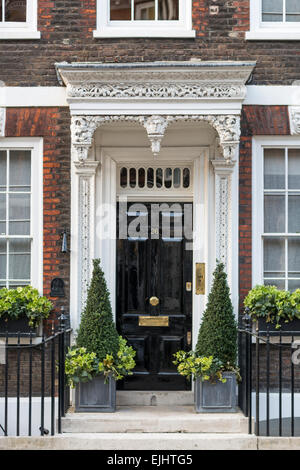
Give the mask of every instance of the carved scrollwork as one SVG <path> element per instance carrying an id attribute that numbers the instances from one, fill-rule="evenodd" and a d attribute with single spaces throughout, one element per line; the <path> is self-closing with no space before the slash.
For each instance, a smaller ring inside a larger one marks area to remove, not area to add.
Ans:
<path id="1" fill-rule="evenodd" d="M 70 86 L 68 92 L 69 98 L 113 98 L 122 99 L 135 98 L 139 99 L 146 98 L 170 98 L 174 99 L 178 98 L 182 99 L 223 98 L 244 98 L 245 94 L 245 86 L 243 85 L 216 83 L 209 82 L 209 83 L 198 84 L 178 83 L 174 84 L 170 83 L 162 83 L 158 84 L 152 83 L 121 83 L 109 84 L 105 83 L 101 84 L 83 84 L 76 86 Z"/>
<path id="2" fill-rule="evenodd" d="M 152 152 L 155 157 L 159 154 L 161 146 L 161 142 L 170 123 L 181 121 L 206 122 L 212 126 L 218 133 L 224 158 L 228 163 L 232 162 L 237 147 L 239 143 L 240 131 L 240 117 L 237 115 L 187 115 L 165 116 L 132 116 L 128 115 L 98 116 L 83 115 L 81 116 L 73 116 L 71 128 L 72 136 L 72 144 L 79 161 L 85 161 L 88 157 L 88 151 L 92 144 L 95 131 L 98 127 L 106 123 L 121 122 L 127 121 L 130 122 L 136 122 L 142 125 L 146 129 L 151 145 Z"/>
<path id="3" fill-rule="evenodd" d="M 294 135 L 300 135 L 300 106 L 290 106 L 289 108 L 290 124 L 291 134 Z"/>

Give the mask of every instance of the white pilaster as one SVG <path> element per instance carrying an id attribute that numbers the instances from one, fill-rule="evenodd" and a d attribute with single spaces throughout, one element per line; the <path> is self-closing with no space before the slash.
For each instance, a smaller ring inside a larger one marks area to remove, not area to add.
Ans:
<path id="1" fill-rule="evenodd" d="M 215 213 L 216 235 L 216 259 L 224 264 L 228 275 L 229 284 L 231 285 L 232 273 L 232 224 L 232 176 L 235 164 L 234 162 L 230 163 L 218 159 L 212 161 L 215 173 Z"/>
<path id="2" fill-rule="evenodd" d="M 76 227 L 76 238 L 72 244 L 73 260 L 73 266 L 76 262 L 75 272 L 77 272 L 77 280 L 76 284 L 77 288 L 75 292 L 71 293 L 71 299 L 73 296 L 74 313 L 76 313 L 76 319 L 73 317 L 77 325 L 73 324 L 73 328 L 78 327 L 79 323 L 80 314 L 85 305 L 87 295 L 87 291 L 92 272 L 92 261 L 94 257 L 95 241 L 95 179 L 97 168 L 100 163 L 96 161 L 86 160 L 84 162 L 74 161 L 75 171 L 74 191 L 77 196 L 77 206 L 72 213 L 73 229 Z"/>

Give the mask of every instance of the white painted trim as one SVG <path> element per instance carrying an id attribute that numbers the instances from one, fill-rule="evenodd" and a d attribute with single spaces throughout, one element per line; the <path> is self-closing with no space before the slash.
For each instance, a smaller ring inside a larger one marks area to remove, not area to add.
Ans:
<path id="1" fill-rule="evenodd" d="M 67 98 L 67 89 L 64 87 L 4 87 L 0 87 L 0 107 L 68 107 Z M 300 102 L 300 86 L 283 86 L 277 85 L 273 86 L 265 85 L 247 85 L 247 94 L 242 104 L 245 105 L 284 105 L 297 106 Z M 148 101 L 141 106 L 144 108 L 150 106 L 154 111 L 158 106 L 153 107 Z M 215 111 L 212 103 L 208 104 L 212 112 Z M 195 108 L 195 112 L 200 112 L 198 103 Z M 128 113 L 132 115 L 132 109 L 128 109 Z M 183 107 L 177 111 L 182 113 Z M 168 107 L 168 114 L 170 114 L 170 108 Z"/>
<path id="2" fill-rule="evenodd" d="M 300 23 L 288 22 L 262 22 L 262 4 L 261 0 L 250 0 L 250 31 L 246 32 L 245 36 L 246 40 L 300 40 Z"/>
<path id="3" fill-rule="evenodd" d="M 197 32 L 192 29 L 192 0 L 179 0 L 179 21 L 161 21 L 157 20 L 149 21 L 137 21 L 133 20 L 129 21 L 110 21 L 110 11 L 109 6 L 110 0 L 97 0 L 97 29 L 93 33 L 94 38 L 115 38 L 119 37 L 130 38 L 138 37 L 161 38 L 194 38 Z"/>
<path id="4" fill-rule="evenodd" d="M 193 185 L 194 189 L 193 202 L 193 217 L 194 223 L 193 229 L 194 233 L 193 248 L 193 279 L 192 284 L 193 288 L 192 337 L 193 338 L 192 347 L 195 348 L 198 336 L 199 328 L 206 304 L 209 286 L 209 278 L 208 274 L 211 270 L 211 265 L 213 258 L 208 257 L 208 250 L 211 244 L 214 244 L 215 223 L 214 218 L 214 213 L 210 213 L 208 209 L 208 198 L 207 189 L 213 184 L 214 178 L 210 180 L 209 167 L 209 149 L 200 149 L 200 156 L 194 162 L 194 166 Z M 196 295 L 195 291 L 196 287 L 195 279 L 196 277 L 196 263 L 205 263 L 206 282 L 205 283 L 205 295 Z"/>
<path id="5" fill-rule="evenodd" d="M 0 40 L 13 39 L 40 39 L 41 35 L 39 31 L 37 31 L 37 0 L 31 0 L 27 2 L 27 10 L 26 15 L 27 21 L 23 23 L 21 22 L 0 22 Z"/>
<path id="6" fill-rule="evenodd" d="M 68 106 L 66 98 L 66 87 L 4 87 L 0 87 L 0 106 L 7 107 L 52 107 L 61 106 L 66 107 Z"/>
<path id="7" fill-rule="evenodd" d="M 300 147 L 300 136 L 260 136 L 252 139 L 252 286 L 263 283 L 263 242 L 262 238 L 264 218 L 263 209 L 263 177 L 264 173 L 263 160 L 263 149 L 267 147 L 277 148 L 280 147 L 285 148 Z"/>
<path id="8" fill-rule="evenodd" d="M 25 29 L 16 30 L 12 29 L 11 30 L 7 29 L 4 31 L 0 31 L 0 40 L 13 40 L 11 39 L 17 40 L 21 40 L 28 39 L 26 40 L 40 39 L 41 35 L 42 34 L 38 31 Z"/>
<path id="9" fill-rule="evenodd" d="M 130 25 L 129 27 L 124 27 L 114 28 L 110 26 L 108 27 L 104 27 L 100 30 L 95 30 L 93 33 L 94 38 L 196 38 L 196 30 L 188 30 L 184 28 L 174 28 L 166 26 L 165 28 L 157 28 L 150 29 L 149 25 L 146 29 L 140 28 L 134 28 Z"/>
<path id="10" fill-rule="evenodd" d="M 247 32 L 245 36 L 246 40 L 251 40 L 255 41 L 260 40 L 264 41 L 268 40 L 277 41 L 292 41 L 290 40 L 299 41 L 300 39 L 300 34 L 299 30 L 293 30 L 291 29 L 287 31 L 282 31 L 278 30 L 277 31 L 275 27 L 274 30 L 270 31 L 265 31 L 261 29 L 259 30 L 255 30 Z"/>
<path id="11" fill-rule="evenodd" d="M 188 102 L 184 100 L 182 102 L 178 102 L 174 99 L 159 102 L 158 100 L 143 100 L 140 102 L 131 102 L 130 100 L 123 102 L 113 99 L 108 102 L 103 100 L 96 102 L 89 101 L 70 103 L 70 111 L 71 115 L 87 115 L 91 116 L 108 115 L 142 115 L 146 116 L 157 115 L 195 115 L 199 114 L 214 115 L 227 114 L 234 115 L 240 115 L 242 104 L 241 100 L 225 100 L 222 102 L 212 103 L 208 101 L 194 102 Z"/>
<path id="12" fill-rule="evenodd" d="M 247 94 L 245 99 L 242 105 L 299 105 L 300 101 L 300 86 L 285 86 L 251 85 L 247 85 Z"/>
<path id="13" fill-rule="evenodd" d="M 231 193 L 230 197 L 231 201 L 231 225 L 231 251 L 229 254 L 231 261 L 231 275 L 228 279 L 232 282 L 230 284 L 231 292 L 231 298 L 236 318 L 238 318 L 239 308 L 239 213 L 240 215 L 239 206 L 239 147 L 236 150 L 236 161 L 231 178 Z"/>
<path id="14" fill-rule="evenodd" d="M 4 148 L 12 150 L 17 149 L 31 150 L 31 191 L 32 195 L 31 200 L 31 232 L 30 234 L 32 239 L 31 252 L 31 285 L 37 288 L 42 295 L 43 291 L 43 138 L 25 138 L 6 138 L 0 139 L 0 149 Z"/>

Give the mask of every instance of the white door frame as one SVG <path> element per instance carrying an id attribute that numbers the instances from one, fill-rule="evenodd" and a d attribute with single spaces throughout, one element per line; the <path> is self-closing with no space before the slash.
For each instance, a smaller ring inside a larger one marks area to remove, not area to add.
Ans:
<path id="1" fill-rule="evenodd" d="M 185 148 L 169 147 L 160 162 L 164 164 L 170 161 L 168 155 L 173 155 L 172 164 L 177 161 L 193 164 L 193 189 L 184 199 L 181 193 L 169 195 L 167 190 L 154 195 L 147 191 L 133 196 L 128 191 L 128 200 L 155 201 L 161 201 L 165 199 L 169 201 L 193 201 L 194 240 L 193 246 L 193 347 L 197 339 L 199 326 L 206 302 L 209 285 L 209 274 L 214 268 L 215 252 L 214 248 L 215 244 L 210 232 L 214 233 L 214 212 L 209 210 L 208 204 L 209 200 L 208 189 L 213 182 L 214 173 L 210 170 L 209 157 L 210 151 L 209 147 Z M 117 164 L 123 161 L 127 161 L 130 155 L 132 165 L 136 162 L 148 164 L 158 164 L 158 161 L 146 157 L 141 159 L 142 154 L 149 155 L 148 149 L 135 148 L 122 149 L 116 148 L 96 148 L 96 158 L 100 161 L 101 171 L 97 172 L 96 180 L 95 227 L 95 257 L 99 257 L 105 274 L 110 294 L 114 319 L 116 314 L 116 230 L 117 176 Z M 206 287 L 204 295 L 195 295 L 195 263 L 205 263 L 206 269 Z M 186 156 L 184 161 L 182 155 Z"/>

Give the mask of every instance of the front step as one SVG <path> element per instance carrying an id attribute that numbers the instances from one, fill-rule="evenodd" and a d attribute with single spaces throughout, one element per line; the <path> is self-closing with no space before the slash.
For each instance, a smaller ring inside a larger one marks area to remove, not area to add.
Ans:
<path id="1" fill-rule="evenodd" d="M 144 391 L 117 391 L 116 396 L 116 400 L 117 406 L 186 406 L 194 404 L 194 393 L 190 391 L 176 391 L 172 392 L 166 391 L 167 392 L 159 391 L 150 392 Z"/>
<path id="2" fill-rule="evenodd" d="M 143 450 L 169 450 L 173 451 L 180 450 L 257 450 L 257 446 L 258 440 L 256 436 L 244 434 L 243 435 L 233 434 L 171 434 L 167 433 L 137 434 L 111 434 L 64 434 L 51 437 L 0 437 L 0 450 L 105 450 L 116 450 L 120 451 Z"/>
<path id="3" fill-rule="evenodd" d="M 62 420 L 62 432 L 65 433 L 242 433 L 246 434 L 248 429 L 248 421 L 242 413 L 229 413 L 219 414 L 215 413 L 207 414 L 202 413 L 196 414 L 193 406 L 177 406 L 171 407 L 158 406 L 154 407 L 119 407 L 115 413 L 69 413 Z"/>

